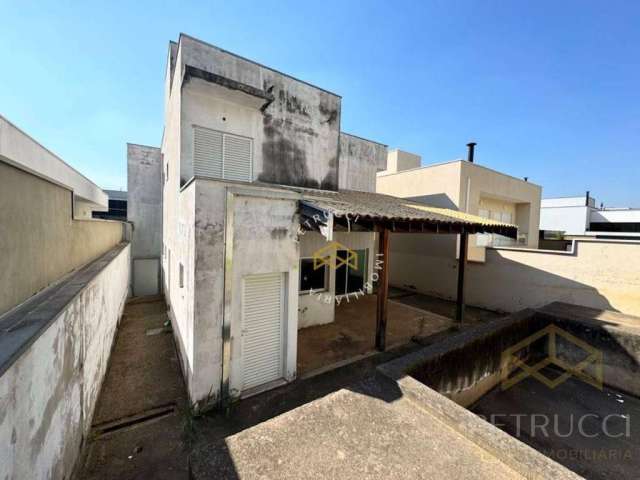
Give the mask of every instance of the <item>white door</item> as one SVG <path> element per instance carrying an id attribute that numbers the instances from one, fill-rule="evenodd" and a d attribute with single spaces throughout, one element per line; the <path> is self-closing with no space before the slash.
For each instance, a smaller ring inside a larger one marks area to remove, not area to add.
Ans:
<path id="1" fill-rule="evenodd" d="M 247 276 L 244 280 L 242 301 L 243 305 L 242 326 L 242 361 L 243 365 L 242 384 L 242 391 L 279 379 L 283 377 L 284 351 L 285 278 L 283 273 L 264 274 Z"/>

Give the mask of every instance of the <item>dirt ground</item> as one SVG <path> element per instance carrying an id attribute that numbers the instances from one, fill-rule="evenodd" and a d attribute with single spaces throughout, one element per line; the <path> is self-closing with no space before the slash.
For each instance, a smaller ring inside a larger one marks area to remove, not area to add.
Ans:
<path id="1" fill-rule="evenodd" d="M 77 477 L 83 479 L 190 479 L 191 452 L 321 397 L 373 376 L 377 365 L 420 348 L 453 333 L 450 319 L 404 306 L 397 302 L 413 301 L 409 295 L 390 302 L 390 318 L 388 326 L 388 344 L 392 346 L 388 351 L 365 357 L 358 361 L 310 378 L 298 380 L 284 386 L 238 402 L 225 411 L 213 411 L 194 417 L 189 409 L 172 334 L 165 324 L 168 320 L 165 302 L 160 298 L 149 298 L 130 302 L 126 305 L 97 407 L 92 428 L 92 437 L 85 447 Z M 366 308 L 374 311 L 362 316 L 356 304 L 348 304 L 338 312 L 338 327 L 329 328 L 320 338 L 333 343 L 334 359 L 326 355 L 326 348 L 322 342 L 316 344 L 317 359 L 321 365 L 339 358 L 340 345 L 355 344 L 348 356 L 360 349 L 371 350 L 375 333 L 375 297 L 370 298 Z M 301 338 L 299 348 L 313 348 Z M 362 340 L 344 342 L 345 335 Z M 350 320 L 356 324 L 348 329 L 343 323 Z M 411 336 L 420 334 L 424 336 L 411 342 Z M 425 317 L 434 322 L 431 326 L 424 322 Z M 423 299 L 420 308 L 430 303 Z M 404 344 L 393 349 L 393 343 Z"/>
<path id="2" fill-rule="evenodd" d="M 87 479 L 128 478 L 143 478 L 166 479 L 188 478 L 188 461 L 182 434 L 187 399 L 171 332 L 165 325 L 167 321 L 166 306 L 162 298 L 148 298 L 141 301 L 134 301 L 127 304 L 121 321 L 92 424 L 92 437 L 86 447 L 79 477 Z"/>

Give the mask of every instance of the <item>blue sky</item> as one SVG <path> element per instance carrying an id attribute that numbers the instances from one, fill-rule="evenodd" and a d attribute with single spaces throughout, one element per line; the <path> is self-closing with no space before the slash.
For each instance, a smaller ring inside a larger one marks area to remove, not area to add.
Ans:
<path id="1" fill-rule="evenodd" d="M 544 187 L 543 196 L 565 196 L 590 192 L 609 206 L 640 206 L 640 1 L 428 1 L 388 2 L 325 1 L 314 3 L 275 1 L 214 2 L 36 2 L 0 0 L 3 23 L 0 33 L 0 112 L 104 188 L 126 187 L 126 141 L 158 146 L 162 133 L 163 77 L 167 43 L 182 31 L 342 95 L 342 130 L 423 155 L 423 164 L 463 157 L 468 140 L 478 141 L 476 162 L 518 177 L 526 176 Z"/>

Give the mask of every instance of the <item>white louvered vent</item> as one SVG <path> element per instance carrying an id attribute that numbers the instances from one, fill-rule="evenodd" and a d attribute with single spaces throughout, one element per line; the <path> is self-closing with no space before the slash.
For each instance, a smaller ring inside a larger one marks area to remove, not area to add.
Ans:
<path id="1" fill-rule="evenodd" d="M 223 134 L 223 179 L 243 181 L 252 181 L 251 168 L 252 164 L 251 159 L 252 142 L 249 138 L 234 136 L 235 135 Z"/>
<path id="2" fill-rule="evenodd" d="M 242 181 L 252 181 L 252 139 L 225 133 L 194 125 L 194 174 L 206 177 Z"/>
<path id="3" fill-rule="evenodd" d="M 217 178 L 222 178 L 223 150 L 223 134 L 216 131 L 200 127 L 194 126 L 194 171 L 195 175 Z"/>
<path id="4" fill-rule="evenodd" d="M 284 273 L 273 273 L 248 276 L 244 279 L 242 332 L 243 390 L 259 386 L 283 377 L 283 355 Z"/>

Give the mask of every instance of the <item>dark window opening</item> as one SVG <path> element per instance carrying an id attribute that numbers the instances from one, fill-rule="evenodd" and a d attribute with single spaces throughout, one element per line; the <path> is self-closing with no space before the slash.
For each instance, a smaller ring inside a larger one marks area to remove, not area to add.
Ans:
<path id="1" fill-rule="evenodd" d="M 636 222 L 590 222 L 590 230 L 598 232 L 617 232 L 640 233 L 640 223 Z"/>
<path id="2" fill-rule="evenodd" d="M 365 291 L 367 260 L 367 250 L 338 250 L 336 253 L 336 288 L 335 295 L 341 295 Z"/>
<path id="3" fill-rule="evenodd" d="M 320 291 L 326 289 L 326 274 L 327 268 L 325 264 L 321 264 L 316 260 L 314 266 L 314 259 L 301 259 L 300 266 L 300 286 L 299 288 L 300 292 L 304 292 L 312 290 L 315 291 Z"/>
<path id="4" fill-rule="evenodd" d="M 104 212 L 92 212 L 92 218 L 107 219 L 125 221 L 127 220 L 127 200 L 120 200 L 108 199 L 108 211 Z"/>

